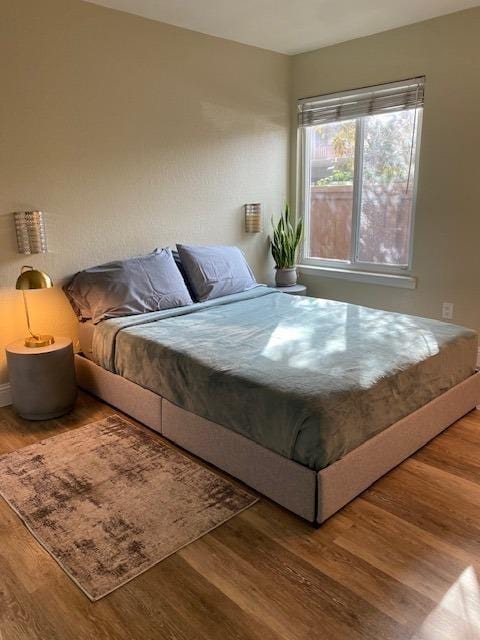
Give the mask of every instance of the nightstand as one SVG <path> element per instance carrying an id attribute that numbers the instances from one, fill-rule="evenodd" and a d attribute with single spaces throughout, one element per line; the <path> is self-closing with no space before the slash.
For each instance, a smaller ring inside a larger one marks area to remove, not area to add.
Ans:
<path id="1" fill-rule="evenodd" d="M 307 295 L 306 294 L 306 286 L 301 284 L 295 284 L 295 285 L 283 287 L 277 286 L 275 287 L 277 290 L 290 295 L 303 296 Z"/>
<path id="2" fill-rule="evenodd" d="M 70 411 L 74 403 L 77 392 L 75 377 L 73 345 L 69 338 L 57 337 L 52 345 L 36 348 L 26 347 L 23 340 L 12 343 L 6 347 L 8 368 L 13 404 L 16 411 L 22 418 L 33 420 L 45 420 L 58 417 Z"/>

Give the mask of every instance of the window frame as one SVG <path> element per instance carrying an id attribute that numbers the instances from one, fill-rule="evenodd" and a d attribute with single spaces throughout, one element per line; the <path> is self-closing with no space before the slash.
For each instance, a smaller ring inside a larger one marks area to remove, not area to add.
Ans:
<path id="1" fill-rule="evenodd" d="M 352 227 L 351 256 L 348 261 L 308 256 L 308 245 L 310 241 L 310 197 L 311 141 L 312 137 L 311 133 L 315 125 L 298 127 L 297 162 L 297 208 L 304 222 L 304 230 L 300 253 L 299 267 L 314 267 L 307 272 L 315 272 L 315 267 L 321 273 L 323 266 L 326 275 L 333 271 L 338 272 L 345 271 L 345 278 L 348 273 L 357 272 L 361 274 L 379 274 L 383 276 L 411 276 L 413 265 L 414 231 L 415 226 L 421 142 L 423 119 L 423 107 L 417 108 L 416 121 L 416 143 L 414 165 L 415 169 L 412 193 L 412 200 L 411 223 L 409 233 L 408 264 L 403 266 L 383 264 L 361 261 L 357 259 L 361 204 L 361 186 L 363 162 L 358 163 L 357 157 L 363 158 L 363 147 L 365 116 L 356 117 L 355 163 L 353 186 Z"/>

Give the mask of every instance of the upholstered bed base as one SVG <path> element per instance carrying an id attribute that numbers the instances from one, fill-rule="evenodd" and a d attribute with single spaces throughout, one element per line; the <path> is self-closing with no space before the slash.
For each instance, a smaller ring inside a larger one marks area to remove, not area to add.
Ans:
<path id="1" fill-rule="evenodd" d="M 76 371 L 79 386 L 158 432 L 166 438 L 226 472 L 308 521 L 320 524 L 378 479 L 480 403 L 480 373 L 476 373 L 418 410 L 399 421 L 328 467 L 317 472 L 277 454 L 233 431 L 182 409 L 156 394 L 102 368 L 81 355 L 75 355 Z"/>

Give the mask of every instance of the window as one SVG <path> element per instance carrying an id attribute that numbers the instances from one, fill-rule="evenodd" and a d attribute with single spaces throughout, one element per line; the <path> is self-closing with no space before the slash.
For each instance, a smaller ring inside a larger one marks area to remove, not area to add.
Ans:
<path id="1" fill-rule="evenodd" d="M 408 81 L 299 101 L 298 118 L 301 135 L 301 179 L 300 208 L 304 216 L 305 228 L 302 264 L 398 274 L 409 270 L 411 265 L 415 188 L 423 98 L 424 77 Z"/>

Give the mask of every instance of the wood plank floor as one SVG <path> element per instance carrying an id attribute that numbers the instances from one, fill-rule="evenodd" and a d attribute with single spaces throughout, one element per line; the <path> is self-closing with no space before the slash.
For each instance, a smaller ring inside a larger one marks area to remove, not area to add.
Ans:
<path id="1" fill-rule="evenodd" d="M 264 499 L 226 524 L 175 554 L 102 600 L 92 605 L 30 534 L 0 497 L 0 640 L 166 639 L 187 640 L 311 640 L 364 639 L 467 640 L 480 639 L 480 411 L 473 411 L 356 499 L 317 530 Z M 60 420 L 36 423 L 19 420 L 9 407 L 0 409 L 0 454 L 110 415 L 114 409 L 82 393 L 73 412 Z"/>

